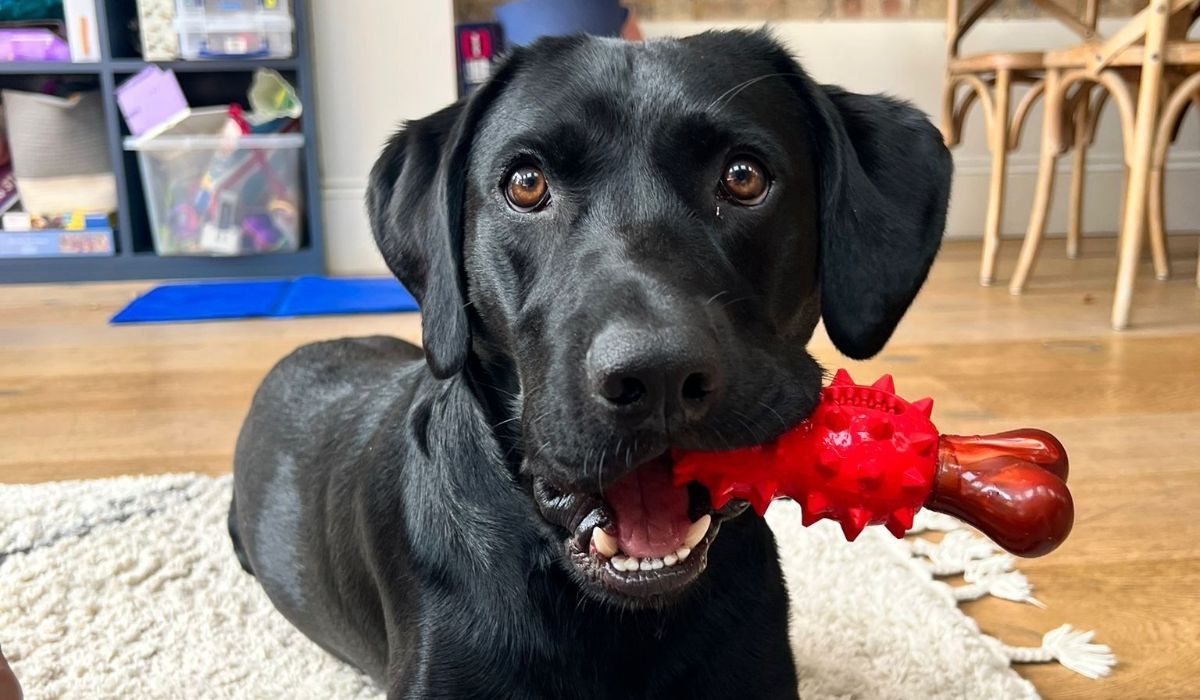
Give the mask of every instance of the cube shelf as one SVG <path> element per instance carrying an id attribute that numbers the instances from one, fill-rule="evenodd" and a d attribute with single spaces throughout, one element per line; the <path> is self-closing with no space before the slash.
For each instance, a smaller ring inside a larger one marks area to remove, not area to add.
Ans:
<path id="1" fill-rule="evenodd" d="M 305 136 L 300 165 L 305 206 L 300 248 L 296 252 L 232 257 L 157 256 L 154 252 L 144 192 L 136 154 L 124 151 L 123 140 L 127 133 L 113 93 L 122 82 L 150 64 L 136 55 L 133 39 L 126 28 L 137 14 L 136 0 L 96 0 L 102 59 L 94 63 L 0 63 L 0 87 L 23 87 L 40 77 L 69 76 L 97 84 L 104 98 L 106 135 L 118 193 L 117 251 L 113 257 L 0 258 L 0 283 L 95 281 L 108 280 L 273 277 L 322 273 L 324 257 L 320 201 L 314 80 L 310 63 L 309 3 L 304 0 L 295 0 L 292 9 L 295 23 L 294 54 L 291 58 L 237 60 L 233 59 L 154 62 L 160 66 L 175 70 L 186 95 L 195 107 L 242 100 L 253 72 L 260 67 L 277 70 L 294 84 L 305 107 L 299 132 Z"/>

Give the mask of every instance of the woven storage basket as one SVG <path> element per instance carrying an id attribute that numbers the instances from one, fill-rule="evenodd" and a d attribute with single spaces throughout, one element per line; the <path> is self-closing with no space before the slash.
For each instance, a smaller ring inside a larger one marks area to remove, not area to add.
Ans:
<path id="1" fill-rule="evenodd" d="M 67 98 L 5 89 L 2 94 L 14 171 L 25 210 L 37 214 L 73 211 L 113 211 L 117 208 L 116 185 L 108 153 L 102 99 L 99 92 L 78 93 Z"/>

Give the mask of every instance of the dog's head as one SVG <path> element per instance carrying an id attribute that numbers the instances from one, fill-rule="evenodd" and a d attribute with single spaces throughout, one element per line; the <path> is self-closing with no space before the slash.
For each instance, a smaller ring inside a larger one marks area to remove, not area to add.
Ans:
<path id="1" fill-rule="evenodd" d="M 465 371 L 523 458 L 519 468 L 542 517 L 552 526 L 563 563 L 588 591 L 628 603 L 667 600 L 698 577 L 722 520 L 737 514 L 737 507 L 714 513 L 701 486 L 671 486 L 671 449 L 716 450 L 762 443 L 807 417 L 817 402 L 823 372 L 804 348 L 820 317 L 840 351 L 857 359 L 873 355 L 884 345 L 923 282 L 941 240 L 952 166 L 937 131 L 913 107 L 885 97 L 856 95 L 815 82 L 764 33 L 733 32 L 643 43 L 583 38 L 547 40 L 514 52 L 473 98 L 408 125 L 392 138 L 372 173 L 367 202 L 375 234 L 388 265 L 421 302 L 427 364 L 440 379 Z"/>

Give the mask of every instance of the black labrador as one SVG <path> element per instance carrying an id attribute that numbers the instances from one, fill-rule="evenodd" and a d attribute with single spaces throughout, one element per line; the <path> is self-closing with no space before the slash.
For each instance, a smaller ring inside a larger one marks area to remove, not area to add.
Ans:
<path id="1" fill-rule="evenodd" d="M 788 602 L 774 540 L 765 522 L 738 503 L 714 512 L 703 487 L 671 485 L 671 450 L 717 450 L 765 442 L 805 418 L 816 403 L 823 371 L 804 349 L 820 316 L 841 352 L 861 359 L 879 352 L 924 281 L 942 235 L 952 166 L 939 134 L 919 111 L 900 101 L 818 85 L 766 33 L 734 32 L 638 43 L 580 37 L 546 40 L 514 52 L 472 98 L 404 126 L 389 142 L 371 173 L 367 200 L 373 230 L 388 265 L 423 305 L 423 350 L 388 337 L 345 339 L 304 346 L 274 368 L 258 391 L 238 441 L 230 527 L 239 557 L 283 614 L 321 647 L 371 674 L 395 698 L 794 698 L 798 687 L 788 637 Z"/>

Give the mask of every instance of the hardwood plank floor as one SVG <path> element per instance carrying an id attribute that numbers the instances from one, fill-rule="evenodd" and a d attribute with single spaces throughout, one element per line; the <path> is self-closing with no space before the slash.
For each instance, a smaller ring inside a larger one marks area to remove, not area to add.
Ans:
<path id="1" fill-rule="evenodd" d="M 1012 298 L 1002 286 L 986 289 L 976 286 L 978 243 L 948 243 L 923 293 L 885 352 L 874 360 L 849 367 L 859 380 L 893 371 L 902 395 L 936 397 L 935 420 L 948 432 L 973 433 L 1030 425 L 1057 433 L 1070 449 L 1077 520 L 1071 540 L 1049 557 L 1022 563 L 1047 610 L 986 599 L 966 606 L 983 628 L 1011 644 L 1038 644 L 1041 634 L 1063 622 L 1098 631 L 1099 639 L 1112 645 L 1121 662 L 1110 680 L 1091 682 L 1053 665 L 1020 668 L 1048 698 L 1197 698 L 1195 678 L 1200 675 L 1200 291 L 1195 286 L 1197 238 L 1174 237 L 1175 277 L 1167 283 L 1154 282 L 1148 263 L 1142 266 L 1135 302 L 1135 329 L 1117 334 L 1107 328 L 1115 266 L 1112 239 L 1086 239 L 1083 259 L 1066 261 L 1059 241 L 1050 241 L 1025 296 Z M 301 343 L 344 335 L 388 333 L 414 340 L 420 336 L 416 315 L 397 315 L 119 327 L 106 326 L 106 318 L 149 284 L 0 287 L 0 482 L 22 482 L 185 471 L 225 474 L 241 419 L 259 379 L 275 361 Z M 809 347 L 829 368 L 846 365 L 820 333 Z M 1011 269 L 1017 245 L 1007 241 L 1001 260 L 1001 275 Z"/>

